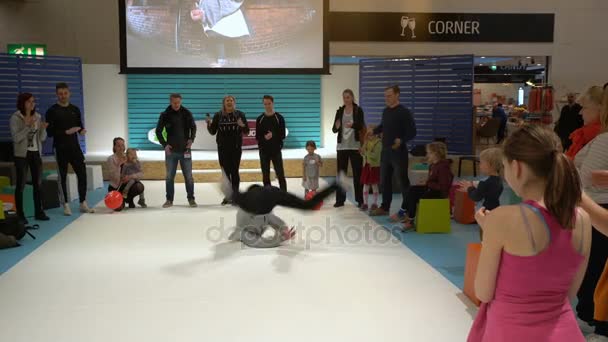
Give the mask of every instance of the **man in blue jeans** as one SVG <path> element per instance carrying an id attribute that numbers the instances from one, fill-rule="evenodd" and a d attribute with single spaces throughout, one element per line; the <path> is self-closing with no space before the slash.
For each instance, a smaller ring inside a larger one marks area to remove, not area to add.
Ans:
<path id="1" fill-rule="evenodd" d="M 156 135 L 160 143 L 165 148 L 166 176 L 166 201 L 163 205 L 163 208 L 168 208 L 173 205 L 174 195 L 174 181 L 177 169 L 177 164 L 179 163 L 184 177 L 188 200 L 190 207 L 197 207 L 194 196 L 194 182 L 192 174 L 192 168 L 191 147 L 196 135 L 196 125 L 192 113 L 187 109 L 181 105 L 182 99 L 181 94 L 170 94 L 170 105 L 160 115 L 156 129 Z M 166 137 L 162 135 L 164 129 L 166 132 Z"/>
<path id="2" fill-rule="evenodd" d="M 408 155 L 407 142 L 413 139 L 416 135 L 416 126 L 412 114 L 409 109 L 400 104 L 399 98 L 400 92 L 399 86 L 395 85 L 386 88 L 384 93 L 386 106 L 382 114 L 381 123 L 374 130 L 374 134 L 383 134 L 382 138 L 381 169 L 382 197 L 382 205 L 378 208 L 370 213 L 371 216 L 385 216 L 389 214 L 393 194 L 392 187 L 392 180 L 393 172 L 397 173 L 401 184 L 402 200 L 401 209 L 391 217 L 396 221 L 405 219 L 406 200 L 410 184 L 408 174 Z"/>

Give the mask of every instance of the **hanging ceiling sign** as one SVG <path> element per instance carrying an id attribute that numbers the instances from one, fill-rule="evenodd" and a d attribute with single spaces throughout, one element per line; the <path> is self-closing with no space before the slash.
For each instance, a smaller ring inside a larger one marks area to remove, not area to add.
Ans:
<path id="1" fill-rule="evenodd" d="M 554 14 L 497 14 L 475 13 L 468 14 L 458 13 L 407 13 L 385 12 L 330 12 L 330 41 L 372 41 L 395 42 L 542 42 L 549 43 L 554 41 Z"/>

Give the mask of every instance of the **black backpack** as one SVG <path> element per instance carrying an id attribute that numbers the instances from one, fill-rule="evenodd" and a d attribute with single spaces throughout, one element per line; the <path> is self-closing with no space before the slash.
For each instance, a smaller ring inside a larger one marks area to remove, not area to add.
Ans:
<path id="1" fill-rule="evenodd" d="M 20 221 L 18 216 L 15 211 L 5 211 L 4 213 L 5 219 L 0 220 L 0 233 L 7 235 L 14 236 L 18 240 L 20 240 L 27 234 L 34 239 L 36 238 L 32 234 L 27 231 L 30 229 L 37 229 L 34 227 L 27 227 Z"/>

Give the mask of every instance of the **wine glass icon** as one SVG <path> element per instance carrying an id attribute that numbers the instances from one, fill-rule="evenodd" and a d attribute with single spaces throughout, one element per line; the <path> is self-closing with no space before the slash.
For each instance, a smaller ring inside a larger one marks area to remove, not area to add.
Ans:
<path id="1" fill-rule="evenodd" d="M 410 38 L 416 38 L 414 30 L 416 26 L 415 18 L 411 18 L 410 20 L 409 18 L 408 24 L 407 24 L 410 29 L 412 32 L 412 37 Z"/>
<path id="2" fill-rule="evenodd" d="M 408 24 L 409 18 L 406 16 L 402 16 L 401 19 L 401 25 L 402 29 L 401 36 L 405 36 L 405 32 L 404 34 L 405 28 L 409 27 L 408 26 Z"/>

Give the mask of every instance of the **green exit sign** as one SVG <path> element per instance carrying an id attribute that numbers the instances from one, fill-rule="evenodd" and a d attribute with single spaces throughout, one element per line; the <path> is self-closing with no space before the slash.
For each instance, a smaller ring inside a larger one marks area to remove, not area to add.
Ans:
<path id="1" fill-rule="evenodd" d="M 7 44 L 7 50 L 8 54 L 15 55 L 43 56 L 47 55 L 46 54 L 46 45 L 36 44 Z"/>

